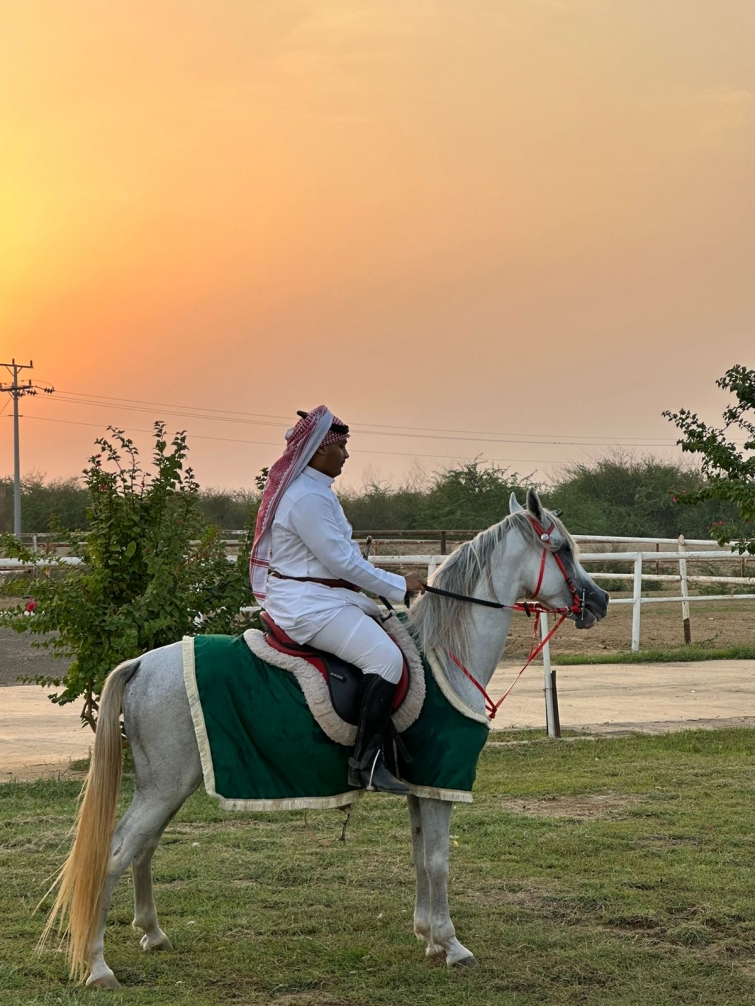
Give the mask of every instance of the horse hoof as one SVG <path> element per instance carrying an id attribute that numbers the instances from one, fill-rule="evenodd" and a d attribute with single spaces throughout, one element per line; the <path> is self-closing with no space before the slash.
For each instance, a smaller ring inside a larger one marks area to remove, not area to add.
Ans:
<path id="1" fill-rule="evenodd" d="M 480 966 L 474 955 L 470 955 L 454 961 L 447 961 L 449 967 L 475 967 Z"/>
<path id="2" fill-rule="evenodd" d="M 445 959 L 446 953 L 442 947 L 434 944 L 429 944 L 426 949 L 425 953 L 428 958 L 435 960 L 441 958 Z"/>
<path id="3" fill-rule="evenodd" d="M 113 972 L 108 969 L 107 972 L 97 975 L 90 975 L 86 982 L 86 987 L 91 988 L 115 989 L 121 987 Z"/>
<path id="4" fill-rule="evenodd" d="M 167 951 L 173 951 L 171 941 L 161 930 L 158 936 L 151 937 L 144 933 L 140 940 L 140 946 L 143 952 L 164 950 Z"/>

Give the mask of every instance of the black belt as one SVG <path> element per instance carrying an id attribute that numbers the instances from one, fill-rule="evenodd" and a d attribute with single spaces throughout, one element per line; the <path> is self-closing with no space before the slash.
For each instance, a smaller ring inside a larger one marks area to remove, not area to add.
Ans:
<path id="1" fill-rule="evenodd" d="M 330 578 L 304 577 L 300 577 L 283 574 L 276 570 L 269 570 L 269 575 L 280 579 L 293 580 L 301 582 L 312 582 L 324 585 L 333 588 L 343 588 L 358 592 L 360 592 L 361 588 L 344 579 Z"/>

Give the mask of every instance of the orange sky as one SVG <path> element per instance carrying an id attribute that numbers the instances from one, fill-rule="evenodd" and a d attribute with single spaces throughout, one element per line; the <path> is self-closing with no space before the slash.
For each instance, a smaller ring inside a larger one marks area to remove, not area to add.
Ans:
<path id="1" fill-rule="evenodd" d="M 755 6 L 748 0 L 328 0 L 134 0 L 122 5 L 83 0 L 6 0 L 0 41 L 0 359 L 35 360 L 34 375 L 61 393 L 23 402 L 22 467 L 57 476 L 78 473 L 107 422 L 147 431 L 156 416 L 189 431 L 193 462 L 202 485 L 243 486 L 276 455 L 287 416 L 324 401 L 356 428 L 345 484 L 358 486 L 367 473 L 396 481 L 410 472 L 414 456 L 430 469 L 448 459 L 479 455 L 546 475 L 560 462 L 597 457 L 604 449 L 584 441 L 633 444 L 668 455 L 675 435 L 660 410 L 688 406 L 715 420 L 725 404 L 713 381 L 737 361 L 753 367 L 753 234 L 755 230 Z M 498 433 L 500 442 L 368 433 L 368 425 Z M 271 416 L 270 425 L 170 416 L 170 406 Z M 142 412 L 80 404 L 85 395 L 162 404 Z M 12 430 L 7 407 L 0 424 L 0 473 L 12 471 Z"/>

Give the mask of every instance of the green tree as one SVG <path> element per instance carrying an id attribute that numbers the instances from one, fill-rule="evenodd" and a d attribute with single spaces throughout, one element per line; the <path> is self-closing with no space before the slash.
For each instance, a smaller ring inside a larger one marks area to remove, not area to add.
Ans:
<path id="1" fill-rule="evenodd" d="M 734 511 L 713 499 L 696 511 L 680 511 L 674 498 L 696 492 L 704 485 L 704 477 L 698 469 L 685 468 L 680 464 L 648 456 L 637 458 L 617 453 L 588 464 L 580 464 L 567 468 L 557 484 L 542 494 L 548 506 L 561 508 L 569 528 L 573 533 L 675 538 L 680 532 L 691 538 L 709 538 L 711 524 Z"/>
<path id="2" fill-rule="evenodd" d="M 225 530 L 237 530 L 245 527 L 253 511 L 256 515 L 260 500 L 260 494 L 254 490 L 242 489 L 230 490 L 210 488 L 200 491 L 198 500 L 200 509 L 209 522 L 216 525 Z"/>
<path id="3" fill-rule="evenodd" d="M 724 410 L 722 427 L 707 426 L 696 414 L 685 408 L 675 413 L 667 410 L 663 413 L 684 435 L 678 442 L 684 452 L 701 455 L 701 469 L 706 482 L 693 492 L 679 494 L 678 503 L 695 506 L 713 500 L 726 503 L 736 514 L 720 520 L 711 528 L 720 545 L 736 539 L 736 551 L 755 555 L 755 452 L 755 370 L 736 364 L 716 381 L 717 386 L 733 395 L 736 401 Z"/>
<path id="4" fill-rule="evenodd" d="M 34 576 L 15 582 L 15 593 L 33 593 L 38 605 L 33 618 L 23 618 L 20 608 L 10 614 L 10 624 L 18 631 L 45 636 L 39 644 L 73 661 L 67 673 L 58 678 L 35 678 L 41 685 L 63 686 L 51 700 L 63 704 L 84 696 L 83 717 L 94 727 L 98 700 L 106 675 L 119 662 L 181 638 L 185 634 L 240 631 L 252 620 L 239 618 L 239 607 L 252 601 L 248 578 L 249 532 L 235 564 L 228 561 L 220 529 L 209 524 L 200 511 L 198 487 L 191 469 L 184 466 L 188 450 L 185 433 L 177 433 L 168 444 L 163 423 L 156 424 L 152 472 L 142 470 L 136 445 L 121 431 L 109 427 L 112 437 L 95 441 L 101 450 L 91 458 L 83 476 L 89 498 L 87 533 L 68 534 L 69 551 L 83 561 L 79 567 L 58 561 L 52 568 L 40 566 L 40 557 L 23 548 L 10 534 L 3 537 L 4 551 L 37 565 Z"/>
<path id="5" fill-rule="evenodd" d="M 485 528 L 502 519 L 509 511 L 509 498 L 512 490 L 525 490 L 528 481 L 507 469 L 475 460 L 439 473 L 423 500 L 415 518 L 414 527 L 472 529 Z"/>
<path id="6" fill-rule="evenodd" d="M 75 477 L 47 480 L 39 473 L 30 473 L 23 477 L 21 483 L 21 500 L 24 530 L 30 532 L 47 532 L 52 525 L 69 530 L 83 529 L 86 525 L 86 514 L 88 495 L 85 487 L 80 479 Z M 13 479 L 3 477 L 0 481 L 0 531 L 11 531 L 13 524 Z"/>
<path id="7" fill-rule="evenodd" d="M 377 481 L 372 481 L 359 492 L 351 491 L 338 494 L 348 519 L 354 528 L 361 530 L 389 529 L 404 530 L 413 527 L 417 528 L 424 525 L 416 521 L 421 520 L 422 508 L 425 495 L 418 486 L 400 486 L 395 488 Z"/>

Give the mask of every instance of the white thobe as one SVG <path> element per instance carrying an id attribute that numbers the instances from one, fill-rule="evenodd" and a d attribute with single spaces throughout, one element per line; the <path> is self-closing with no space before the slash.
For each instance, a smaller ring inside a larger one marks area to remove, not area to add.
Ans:
<path id="1" fill-rule="evenodd" d="M 352 540 L 352 529 L 332 488 L 333 478 L 308 466 L 291 484 L 280 499 L 272 524 L 270 569 L 292 577 L 312 577 L 345 580 L 363 589 L 397 602 L 403 600 L 406 590 L 405 577 L 375 567 L 361 556 L 358 544 Z M 356 605 L 369 615 L 376 618 L 380 612 L 375 602 L 364 595 L 346 588 L 329 587 L 322 584 L 279 578 L 269 575 L 267 581 L 265 607 L 274 621 L 297 642 L 305 644 L 346 607 Z"/>

